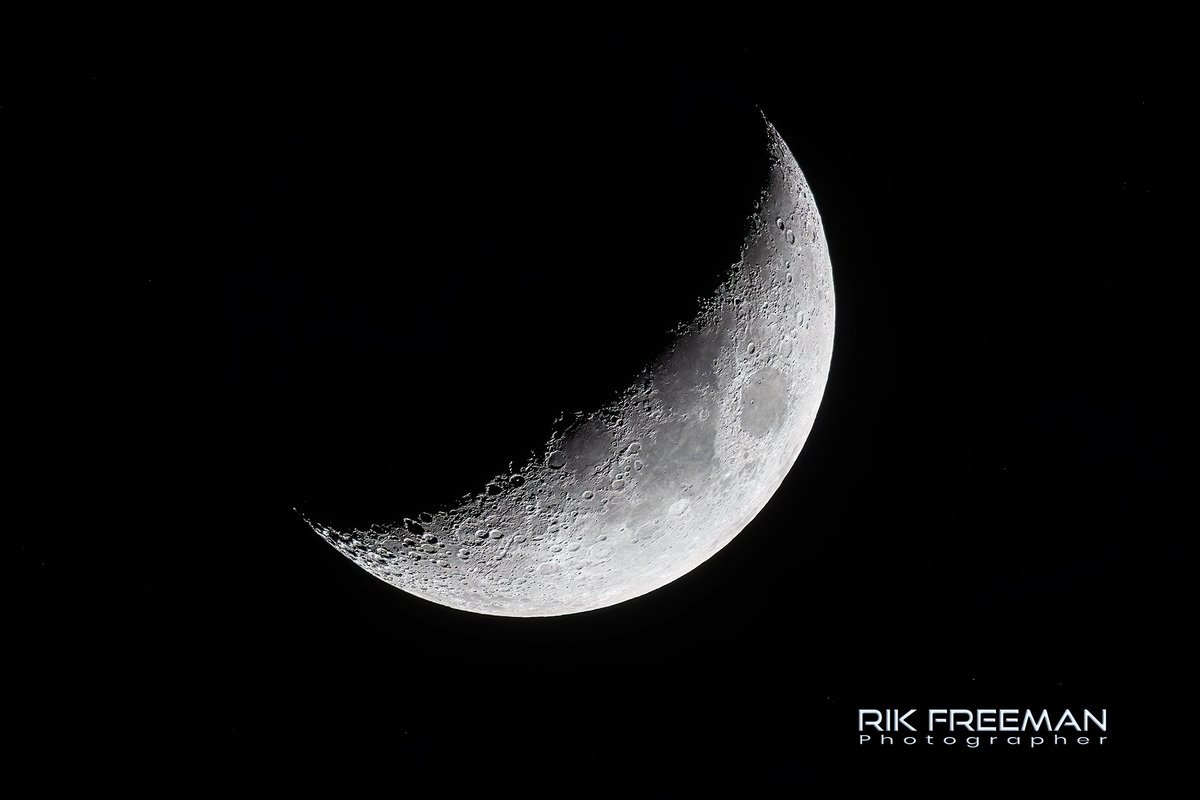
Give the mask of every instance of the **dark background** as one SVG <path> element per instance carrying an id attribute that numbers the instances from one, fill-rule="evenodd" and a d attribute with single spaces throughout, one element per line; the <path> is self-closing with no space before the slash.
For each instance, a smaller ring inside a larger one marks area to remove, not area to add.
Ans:
<path id="1" fill-rule="evenodd" d="M 298 778 L 330 774 L 456 787 L 648 791 L 852 782 L 904 773 L 1097 780 L 1172 758 L 1170 737 L 1151 717 L 1174 696 L 1182 531 L 1165 507 L 1185 486 L 1174 400 L 1187 282 L 1183 260 L 1165 242 L 1184 216 L 1167 198 L 1180 133 L 1168 63 L 1101 43 L 1019 40 L 995 47 L 760 45 L 751 37 L 516 36 L 509 32 L 278 48 L 256 40 L 228 49 L 90 54 L 66 64 L 26 61 L 9 71 L 0 116 L 8 147 L 10 228 L 31 238 L 10 278 L 11 367 L 20 378 L 11 450 L 24 469 L 15 487 L 34 516 L 10 541 L 20 757 L 38 766 L 64 759 L 85 775 Z M 833 369 L 814 431 L 779 493 L 738 539 L 689 575 L 638 600 L 583 615 L 529 621 L 471 615 L 430 604 L 377 582 L 315 537 L 292 508 L 347 525 L 396 518 L 449 502 L 536 447 L 558 413 L 595 407 L 638 371 L 733 259 L 757 185 L 755 106 L 775 124 L 811 182 L 833 258 L 838 317 Z M 858 748 L 858 707 L 1109 708 L 1105 748 Z"/>

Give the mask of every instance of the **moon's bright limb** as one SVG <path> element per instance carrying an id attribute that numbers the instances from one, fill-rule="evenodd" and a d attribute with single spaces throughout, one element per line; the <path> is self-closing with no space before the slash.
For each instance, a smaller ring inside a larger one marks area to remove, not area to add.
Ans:
<path id="1" fill-rule="evenodd" d="M 674 343 L 619 398 L 548 441 L 543 456 L 491 481 L 486 491 L 452 508 L 401 523 L 344 532 L 310 521 L 315 531 L 364 569 L 392 585 L 433 602 L 479 613 L 524 617 L 561 615 L 601 608 L 645 594 L 686 574 L 732 540 L 768 502 L 797 458 L 813 424 L 826 383 L 832 353 L 835 309 L 830 258 L 817 209 L 801 170 L 775 128 L 766 120 L 771 176 L 750 219 L 739 261 L 690 324 L 681 325 Z"/>

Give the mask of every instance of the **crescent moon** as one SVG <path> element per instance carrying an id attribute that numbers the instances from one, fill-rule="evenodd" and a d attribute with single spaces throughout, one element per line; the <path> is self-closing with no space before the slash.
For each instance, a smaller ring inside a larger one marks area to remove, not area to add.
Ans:
<path id="1" fill-rule="evenodd" d="M 771 499 L 796 460 L 813 425 L 827 380 L 833 348 L 835 309 L 831 261 L 816 204 L 798 164 L 773 125 L 764 118 L 770 167 L 768 180 L 749 219 L 739 259 L 691 321 L 679 325 L 673 343 L 614 401 L 576 421 L 568 431 L 552 434 L 538 457 L 490 482 L 484 491 L 436 513 L 364 530 L 339 530 L 305 519 L 320 536 L 373 576 L 421 598 L 465 611 L 513 617 L 554 616 L 594 610 L 638 597 L 685 575 L 729 543 Z"/>

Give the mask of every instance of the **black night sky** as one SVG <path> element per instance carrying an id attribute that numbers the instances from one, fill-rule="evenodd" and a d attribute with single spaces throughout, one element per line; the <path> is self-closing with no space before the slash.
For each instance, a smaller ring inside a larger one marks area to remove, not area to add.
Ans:
<path id="1" fill-rule="evenodd" d="M 1106 780 L 1119 770 L 1174 757 L 1151 713 L 1180 693 L 1171 656 L 1183 635 L 1176 578 L 1185 531 L 1165 510 L 1185 486 L 1176 379 L 1190 275 L 1167 241 L 1184 216 L 1168 199 L 1181 134 L 1167 60 L 1099 45 L 911 48 L 770 46 L 730 37 L 526 35 L 412 34 L 395 43 L 277 48 L 251 42 L 225 50 L 82 56 L 70 66 L 26 62 L 5 78 L 0 123 L 12 167 L 5 197 L 11 229 L 37 240 L 12 262 L 8 316 L 20 409 L 12 444 L 36 521 L 9 536 L 19 754 L 40 768 L 62 761 L 98 776 L 306 781 L 343 772 L 477 796 L 568 786 L 640 796 L 742 787 L 753 796 L 872 776 L 919 775 Z M 594 407 L 647 361 L 733 259 L 760 174 L 751 155 L 756 106 L 775 124 L 805 172 L 821 210 L 834 267 L 838 321 L 832 372 L 814 432 L 779 493 L 741 536 L 690 575 L 639 599 L 585 615 L 525 621 L 465 614 L 410 597 L 371 578 L 310 533 L 293 506 L 349 525 L 402 516 L 455 499 L 537 444 L 558 412 Z M 1111 744 L 1068 752 L 914 747 L 885 752 L 857 747 L 856 708 L 1109 708 Z"/>

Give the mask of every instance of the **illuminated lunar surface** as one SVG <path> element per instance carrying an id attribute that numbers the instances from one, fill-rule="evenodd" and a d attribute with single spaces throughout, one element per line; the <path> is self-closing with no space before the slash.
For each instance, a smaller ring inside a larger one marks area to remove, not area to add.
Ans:
<path id="1" fill-rule="evenodd" d="M 828 376 L 834 335 L 835 309 L 831 263 L 817 208 L 800 168 L 774 127 L 766 122 L 771 175 L 748 222 L 740 257 L 691 321 L 679 325 L 673 343 L 615 401 L 580 419 L 566 432 L 553 434 L 535 459 L 510 473 L 496 476 L 483 491 L 436 513 L 364 530 L 336 530 L 311 520 L 315 532 L 372 575 L 418 597 L 466 611 L 516 617 L 553 616 L 593 610 L 638 597 L 683 576 L 729 543 L 771 499 L 797 458 L 814 422 Z"/>

